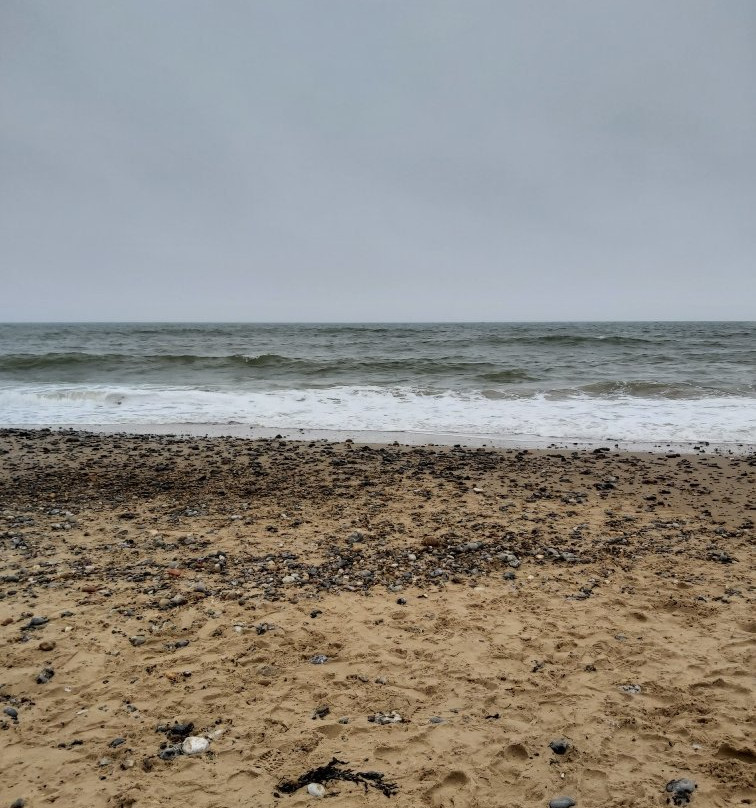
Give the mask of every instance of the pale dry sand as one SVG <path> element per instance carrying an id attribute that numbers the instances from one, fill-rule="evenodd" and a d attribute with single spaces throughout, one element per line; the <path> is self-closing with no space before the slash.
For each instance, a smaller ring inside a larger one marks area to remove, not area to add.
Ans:
<path id="1" fill-rule="evenodd" d="M 476 450 L 8 431 L 0 434 L 0 651 L 0 706 L 19 715 L 0 714 L 0 808 L 24 797 L 27 806 L 299 806 L 318 803 L 302 789 L 283 795 L 277 785 L 337 758 L 356 771 L 379 771 L 399 789 L 394 797 L 345 781 L 326 782 L 328 806 L 544 806 L 554 797 L 570 795 L 580 808 L 665 805 L 667 780 L 688 776 L 698 783 L 691 805 L 730 807 L 755 801 L 753 721 L 754 580 L 753 515 L 756 508 L 755 457 Z M 212 738 L 208 754 L 165 761 L 157 757 L 168 737 L 156 725 L 193 721 L 195 734 Z M 369 715 L 398 712 L 403 722 L 379 726 Z M 559 737 L 571 744 L 561 757 L 548 748 Z M 25 628 L 34 615 L 50 618 L 41 628 Z M 45 685 L 35 681 L 46 666 L 55 672 Z"/>

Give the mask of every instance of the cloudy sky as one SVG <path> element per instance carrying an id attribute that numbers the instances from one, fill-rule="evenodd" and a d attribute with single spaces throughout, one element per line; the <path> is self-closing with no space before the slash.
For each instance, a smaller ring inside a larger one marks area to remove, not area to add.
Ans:
<path id="1" fill-rule="evenodd" d="M 756 2 L 745 0 L 144 0 L 4 0 L 0 6 L 0 320 L 423 320 L 756 319 Z"/>

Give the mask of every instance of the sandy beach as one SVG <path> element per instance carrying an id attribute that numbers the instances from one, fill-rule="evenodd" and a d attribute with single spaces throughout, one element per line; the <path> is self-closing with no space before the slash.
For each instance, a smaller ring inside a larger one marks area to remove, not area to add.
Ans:
<path id="1" fill-rule="evenodd" d="M 0 729 L 0 806 L 189 806 L 201 808 L 316 805 L 319 779 L 332 806 L 546 806 L 555 799 L 584 808 L 686 804 L 722 808 L 756 801 L 754 782 L 754 513 L 756 509 L 756 455 L 707 453 L 529 450 L 5 430 L 0 433 Z M 697 784 L 692 792 L 666 785 L 683 777 Z"/>

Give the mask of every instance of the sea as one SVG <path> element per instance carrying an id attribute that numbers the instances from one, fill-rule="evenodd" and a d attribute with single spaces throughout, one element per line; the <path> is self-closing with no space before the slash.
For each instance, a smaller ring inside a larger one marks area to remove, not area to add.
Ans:
<path id="1" fill-rule="evenodd" d="M 51 427 L 107 427 L 129 431 L 225 428 L 229 433 L 250 434 L 407 435 L 446 442 L 511 443 L 703 443 L 727 445 L 756 444 L 756 322 L 557 322 L 553 323 L 380 323 L 340 324 L 174 323 L 70 323 L 0 324 L 0 426 Z"/>

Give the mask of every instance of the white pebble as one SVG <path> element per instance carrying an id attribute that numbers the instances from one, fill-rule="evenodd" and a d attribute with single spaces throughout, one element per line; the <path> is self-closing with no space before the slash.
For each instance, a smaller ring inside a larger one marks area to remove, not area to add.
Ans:
<path id="1" fill-rule="evenodd" d="M 207 738 L 196 736 L 189 736 L 182 742 L 182 752 L 186 755 L 195 755 L 204 753 L 209 747 L 210 742 Z"/>
<path id="2" fill-rule="evenodd" d="M 311 796 L 320 798 L 324 797 L 326 792 L 325 788 L 322 784 L 316 783 L 311 783 L 307 785 L 307 791 Z"/>

